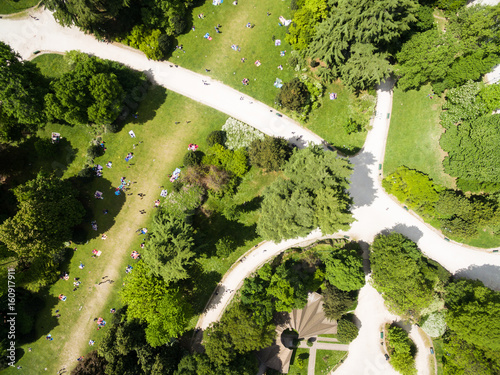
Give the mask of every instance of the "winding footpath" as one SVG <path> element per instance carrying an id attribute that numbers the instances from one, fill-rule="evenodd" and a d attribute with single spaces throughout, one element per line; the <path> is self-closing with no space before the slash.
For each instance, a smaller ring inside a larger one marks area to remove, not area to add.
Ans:
<path id="1" fill-rule="evenodd" d="M 36 11 L 39 21 L 29 18 L 0 20 L 0 40 L 7 43 L 25 59 L 32 57 L 35 50 L 61 52 L 75 49 L 107 59 L 118 61 L 135 69 L 144 71 L 158 84 L 218 110 L 251 125 L 269 135 L 282 136 L 301 147 L 308 143 L 323 144 L 322 139 L 285 116 L 281 117 L 276 116 L 273 109 L 219 82 L 169 63 L 149 61 L 142 53 L 121 45 L 101 43 L 74 28 L 63 28 L 56 23 L 49 11 Z M 489 251 L 470 248 L 454 242 L 447 242 L 439 232 L 424 223 L 418 216 L 406 211 L 395 201 L 385 193 L 381 186 L 381 171 L 379 167 L 383 161 L 392 105 L 392 82 L 385 82 L 378 90 L 376 115 L 362 151 L 351 159 L 355 169 L 351 178 L 350 193 L 354 200 L 353 213 L 356 221 L 347 232 L 340 232 L 328 238 L 348 236 L 353 240 L 371 243 L 375 235 L 383 231 L 395 231 L 405 235 L 417 243 L 424 254 L 440 263 L 452 273 L 468 278 L 480 280 L 493 289 L 500 290 L 500 256 Z M 349 355 L 345 362 L 336 370 L 334 374 L 397 374 L 384 358 L 380 343 L 380 327 L 386 322 L 399 319 L 387 311 L 382 298 L 368 282 L 360 291 L 358 305 L 355 312 L 361 323 L 359 335 L 349 346 Z M 197 326 L 204 329 L 221 317 L 225 308 L 245 279 L 266 262 L 289 247 L 306 245 L 324 237 L 317 230 L 306 237 L 284 241 L 280 243 L 264 242 L 249 251 L 226 273 L 208 304 L 206 312 L 201 316 Z M 416 359 L 420 374 L 428 374 L 428 356 L 422 356 L 423 360 Z M 204 85 L 202 80 L 208 81 L 210 85 Z"/>

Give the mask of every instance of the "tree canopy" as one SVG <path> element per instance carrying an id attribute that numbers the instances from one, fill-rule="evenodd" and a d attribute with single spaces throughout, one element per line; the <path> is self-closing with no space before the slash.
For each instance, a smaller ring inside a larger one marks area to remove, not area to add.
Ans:
<path id="1" fill-rule="evenodd" d="M 192 314 L 191 306 L 177 288 L 171 286 L 167 286 L 166 282 L 160 277 L 151 274 L 147 266 L 144 261 L 140 261 L 133 267 L 133 271 L 128 275 L 126 284 L 120 295 L 127 306 L 127 317 L 148 324 L 145 329 L 146 339 L 149 345 L 153 347 L 157 347 L 169 342 L 173 338 L 180 336 L 185 330 Z"/>
<path id="2" fill-rule="evenodd" d="M 143 251 L 143 259 L 153 273 L 162 277 L 165 283 L 169 284 L 176 281 L 188 278 L 189 274 L 187 269 L 191 263 L 192 259 L 195 254 L 192 250 L 194 243 L 192 226 L 186 223 L 183 216 L 175 216 L 161 209 L 156 214 Z"/>
<path id="3" fill-rule="evenodd" d="M 258 139 L 254 140 L 251 144 L 248 151 L 250 163 L 256 165 L 269 171 L 277 171 L 281 169 L 289 158 L 291 156 L 292 150 L 287 140 L 283 138 L 267 137 L 262 140 Z"/>
<path id="4" fill-rule="evenodd" d="M 421 311 L 429 305 L 435 296 L 435 290 L 446 283 L 449 274 L 437 264 L 430 264 L 422 255 L 415 243 L 399 233 L 393 233 L 388 235 L 377 235 L 372 245 L 370 257 L 371 264 L 373 285 L 383 296 L 386 301 L 393 310 L 403 315 L 410 315 L 418 317 Z"/>
<path id="5" fill-rule="evenodd" d="M 63 249 L 63 243 L 71 239 L 73 227 L 81 223 L 84 213 L 83 205 L 78 201 L 76 192 L 69 181 L 62 180 L 54 176 L 40 173 L 36 178 L 13 189 L 15 195 L 18 201 L 18 210 L 16 215 L 4 221 L 0 227 L 0 239 L 10 251 L 15 252 L 19 267 L 23 270 L 21 278 L 27 289 L 34 291 L 54 280 Z"/>
<path id="6" fill-rule="evenodd" d="M 413 357 L 414 345 L 408 336 L 408 333 L 401 328 L 392 325 L 388 330 L 387 336 L 388 344 L 388 350 L 391 357 L 390 362 L 394 369 L 404 375 L 411 375 L 416 374 L 415 361 Z"/>
<path id="7" fill-rule="evenodd" d="M 325 261 L 326 264 L 325 277 L 332 285 L 343 291 L 351 291 L 360 289 L 364 285 L 365 281 L 362 259 L 355 249 L 342 248 L 331 252 L 327 259 Z"/>
<path id="8" fill-rule="evenodd" d="M 446 321 L 450 329 L 461 339 L 484 350 L 500 352 L 500 342 L 498 338 L 500 335 L 500 324 L 497 318 L 500 313 L 500 293 L 485 287 L 480 281 L 460 280 L 450 284 L 446 287 L 445 303 L 447 308 Z"/>
<path id="9" fill-rule="evenodd" d="M 325 235 L 348 227 L 353 220 L 349 211 L 350 199 L 346 191 L 348 184 L 348 178 L 351 173 L 351 168 L 349 163 L 346 159 L 338 158 L 335 152 L 325 152 L 318 147 L 311 147 L 299 151 L 295 151 L 283 169 L 286 178 L 279 178 L 264 191 L 260 218 L 257 227 L 258 233 L 265 238 L 275 241 L 303 236 L 307 235 L 311 231 L 319 227 Z"/>
<path id="10" fill-rule="evenodd" d="M 22 130 L 27 129 L 31 131 L 35 131 L 44 123 L 45 119 L 43 108 L 43 98 L 45 91 L 44 80 L 38 68 L 32 63 L 28 61 L 22 61 L 19 55 L 6 44 L 0 41 L 0 137 L 7 141 L 15 140 L 19 139 Z"/>

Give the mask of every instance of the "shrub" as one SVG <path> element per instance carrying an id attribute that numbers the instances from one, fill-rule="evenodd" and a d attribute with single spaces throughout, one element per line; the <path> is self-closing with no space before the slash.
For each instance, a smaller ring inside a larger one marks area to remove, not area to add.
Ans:
<path id="1" fill-rule="evenodd" d="M 209 147 L 211 147 L 215 145 L 215 144 L 219 144 L 225 146 L 226 136 L 226 132 L 224 131 L 213 131 L 207 136 L 206 140 Z"/>
<path id="2" fill-rule="evenodd" d="M 270 171 L 279 171 L 292 154 L 292 150 L 287 140 L 281 138 L 267 137 L 262 140 L 260 139 L 254 140 L 249 147 L 249 158 L 251 164 Z"/>
<path id="3" fill-rule="evenodd" d="M 295 68 L 295 65 L 296 67 L 299 63 L 299 60 L 297 56 L 293 56 L 293 55 L 289 57 L 288 63 L 291 67 Z"/>
<path id="4" fill-rule="evenodd" d="M 226 147 L 232 150 L 249 147 L 252 142 L 257 139 L 264 139 L 265 135 L 261 132 L 251 126 L 244 123 L 233 118 L 228 118 L 222 128 L 226 136 L 226 141 L 225 143 Z"/>
<path id="5" fill-rule="evenodd" d="M 322 290 L 322 293 L 324 301 L 323 309 L 326 317 L 333 320 L 337 320 L 341 318 L 341 316 L 353 308 L 355 304 L 356 300 L 354 296 L 353 297 L 354 293 L 342 291 L 336 287 L 327 282 Z"/>
<path id="6" fill-rule="evenodd" d="M 217 256 L 224 258 L 230 255 L 234 249 L 235 247 L 234 241 L 228 236 L 219 239 L 216 244 L 216 252 Z"/>
<path id="7" fill-rule="evenodd" d="M 183 159 L 183 163 L 185 167 L 186 166 L 199 165 L 202 159 L 203 155 L 200 151 L 188 151 L 185 155 Z"/>
<path id="8" fill-rule="evenodd" d="M 312 347 L 313 345 L 314 340 L 311 338 L 309 338 L 306 343 L 308 347 Z"/>
<path id="9" fill-rule="evenodd" d="M 302 353 L 300 354 L 299 354 L 295 361 L 298 368 L 300 369 L 304 369 L 305 367 L 306 360 L 309 358 L 309 354 L 307 353 Z"/>
<path id="10" fill-rule="evenodd" d="M 279 104 L 288 109 L 295 111 L 299 111 L 305 106 L 309 99 L 310 94 L 306 85 L 297 78 L 295 78 L 290 81 L 284 84 L 279 93 Z"/>
<path id="11" fill-rule="evenodd" d="M 359 330 L 355 324 L 349 320 L 345 318 L 341 318 L 338 322 L 337 329 L 337 336 L 340 342 L 344 343 L 348 343 L 352 341 L 357 337 Z"/>
<path id="12" fill-rule="evenodd" d="M 344 123 L 344 129 L 346 133 L 350 135 L 350 134 L 359 132 L 361 129 L 360 125 L 354 121 L 352 120 L 354 119 L 350 118 Z"/>
<path id="13" fill-rule="evenodd" d="M 444 314 L 440 312 L 435 312 L 430 314 L 421 327 L 425 333 L 434 338 L 439 337 L 443 335 L 446 329 L 446 324 Z"/>
<path id="14" fill-rule="evenodd" d="M 92 159 L 92 160 L 103 155 L 104 155 L 104 148 L 99 145 L 91 145 L 87 150 L 87 158 Z"/>
<path id="15" fill-rule="evenodd" d="M 320 63 L 315 60 L 311 60 L 310 65 L 313 69 L 314 68 L 320 65 Z"/>

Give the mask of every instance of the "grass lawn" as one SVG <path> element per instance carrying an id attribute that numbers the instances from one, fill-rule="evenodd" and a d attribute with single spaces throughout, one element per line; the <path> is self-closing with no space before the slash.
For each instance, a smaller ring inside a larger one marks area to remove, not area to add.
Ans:
<path id="1" fill-rule="evenodd" d="M 285 40 L 286 28 L 279 25 L 278 16 L 290 17 L 289 1 L 248 2 L 243 1 L 234 6 L 229 0 L 216 7 L 209 1 L 193 9 L 193 25 L 195 29 L 178 37 L 177 45 L 183 45 L 183 50 L 176 49 L 169 60 L 191 70 L 210 76 L 248 95 L 273 107 L 275 98 L 279 90 L 272 85 L 278 77 L 285 83 L 298 74 L 288 62 L 292 48 Z M 361 148 L 366 137 L 366 132 L 349 135 L 344 132 L 343 125 L 348 115 L 347 109 L 353 94 L 343 87 L 340 82 L 329 85 L 325 90 L 325 95 L 322 99 L 322 106 L 311 114 L 309 119 L 304 125 L 336 147 L 357 151 Z M 330 92 L 337 92 L 338 100 L 331 100 L 327 97 Z M 248 78 L 251 84 L 244 86 L 241 82 L 243 78 Z M 208 32 L 214 38 L 210 41 L 202 37 Z M 272 36 L 281 41 L 281 46 L 276 46 Z M 221 25 L 220 34 L 214 33 L 217 24 Z M 239 46 L 240 52 L 230 49 L 233 44 Z M 245 27 L 248 22 L 255 24 L 253 28 Z M 258 60 L 262 63 L 259 67 L 253 63 Z M 198 14 L 205 14 L 203 19 L 198 18 Z M 286 51 L 285 56 L 280 56 L 280 51 Z M 278 69 L 279 64 L 283 66 L 283 70 Z M 267 12 L 272 14 L 267 17 Z M 242 58 L 246 59 L 243 64 Z"/>
<path id="2" fill-rule="evenodd" d="M 64 55 L 60 54 L 43 54 L 38 56 L 31 60 L 34 63 L 40 68 L 42 74 L 47 77 L 52 78 L 58 78 L 70 70 L 69 66 L 64 60 Z"/>
<path id="3" fill-rule="evenodd" d="M 394 172 L 396 168 L 402 165 L 419 170 L 427 174 L 437 183 L 450 188 L 454 186 L 454 179 L 443 171 L 442 160 L 445 154 L 440 147 L 439 140 L 443 131 L 439 123 L 439 117 L 444 100 L 435 94 L 431 100 L 428 95 L 432 92 L 431 87 L 428 85 L 423 87 L 419 91 L 411 90 L 404 92 L 400 89 L 394 89 L 392 115 L 386 148 L 384 164 L 384 177 Z"/>
<path id="4" fill-rule="evenodd" d="M 207 148 L 205 139 L 209 132 L 220 129 L 227 119 L 226 115 L 174 93 L 167 92 L 162 87 L 154 86 L 149 92 L 137 111 L 138 118 L 127 122 L 120 132 L 101 134 L 107 149 L 105 155 L 95 160 L 96 164 L 104 165 L 110 160 L 113 164 L 112 169 L 104 168 L 103 176 L 82 187 L 91 198 L 96 189 L 104 193 L 104 200 L 89 199 L 88 203 L 93 213 L 82 226 L 90 235 L 86 244 L 71 244 L 66 262 L 60 268 L 70 274 L 70 281 L 59 280 L 46 291 L 39 293 L 46 303 L 35 322 L 36 330 L 33 340 L 20 346 L 24 353 L 18 364 L 28 371 L 37 372 L 47 367 L 48 373 L 55 373 L 63 366 L 70 368 L 77 364 L 76 358 L 96 347 L 106 327 L 98 332 L 93 319 L 100 316 L 110 323 L 111 319 L 110 307 L 120 308 L 119 292 L 126 281 L 125 267 L 136 262 L 128 257 L 132 250 L 138 250 L 143 237 L 135 234 L 136 229 L 146 226 L 151 222 L 154 203 L 163 187 L 170 191 L 172 187 L 168 175 L 177 167 L 181 167 L 188 143 L 197 143 L 202 151 Z M 253 226 L 258 218 L 254 211 L 260 201 L 257 197 L 265 187 L 278 177 L 278 173 L 264 173 L 257 169 L 251 169 L 241 182 L 241 187 L 233 199 L 238 204 L 244 204 L 239 222 L 223 220 L 222 215 L 214 215 L 210 219 L 200 216 L 195 224 L 206 237 L 199 255 L 200 275 L 193 275 L 195 308 L 199 312 L 205 305 L 216 284 L 237 258 L 260 240 L 249 227 Z M 53 169 L 66 178 L 74 176 L 85 165 L 88 143 L 96 134 L 92 127 L 72 127 L 52 123 L 39 133 L 40 137 L 49 137 L 52 131 L 60 132 L 63 138 L 59 146 L 63 146 L 53 160 L 41 160 L 32 166 L 33 172 L 40 168 Z M 237 248 L 226 260 L 213 255 L 217 239 L 226 235 L 234 236 Z M 124 175 L 131 183 L 130 194 L 114 195 L 114 190 Z M 58 56 L 46 56 L 36 62 L 57 69 Z M 78 277 L 83 284 L 73 292 L 73 277 Z M 90 220 L 97 220 L 98 231 L 94 232 L 90 227 Z M 128 152 L 134 152 L 134 158 L 127 164 L 124 159 Z M 100 258 L 92 258 L 92 249 L 102 250 Z M 59 301 L 57 296 L 62 293 L 68 297 L 65 302 Z M 138 138 L 130 138 L 128 130 L 134 130 Z M 54 338 L 53 342 L 44 339 L 49 332 Z M 96 346 L 90 347 L 87 342 L 91 339 L 96 341 Z M 137 193 L 145 193 L 145 199 L 138 198 Z M 104 233 L 109 237 L 104 241 L 99 237 Z M 142 209 L 148 211 L 144 216 L 138 212 Z M 102 214 L 105 209 L 110 210 L 107 215 Z M 56 318 L 56 309 L 62 317 Z M 86 266 L 79 270 L 80 262 Z M 193 317 L 192 322 L 196 322 L 198 317 Z M 6 373 L 15 371 L 9 368 Z"/>
<path id="5" fill-rule="evenodd" d="M 299 349 L 295 349 L 291 360 L 288 374 L 291 375 L 307 375 L 308 364 L 309 360 L 309 349 L 297 348 Z M 300 355 L 307 356 L 307 358 L 303 361 L 303 365 L 301 366 L 298 365 L 298 359 Z"/>
<path id="6" fill-rule="evenodd" d="M 436 360 L 437 362 L 437 375 L 443 375 L 443 363 L 442 359 L 444 355 L 443 346 L 443 340 L 441 339 L 433 339 L 432 342 L 434 348 Z"/>
<path id="7" fill-rule="evenodd" d="M 20 12 L 28 8 L 30 8 L 36 5 L 41 1 L 39 0 L 16 0 L 18 1 L 10 0 L 3 0 L 1 1 L 0 2 L 0 14 L 5 15 Z"/>
<path id="8" fill-rule="evenodd" d="M 326 374 L 330 373 L 331 370 L 342 360 L 347 356 L 348 351 L 341 351 L 321 350 L 317 350 L 316 355 L 315 371 L 315 375 Z"/>
<path id="9" fill-rule="evenodd" d="M 87 344 L 89 339 L 95 340 L 97 346 L 103 330 L 97 331 L 93 318 L 101 316 L 110 323 L 109 309 L 120 305 L 118 293 L 124 280 L 126 266 L 134 262 L 129 256 L 132 250 L 139 250 L 142 237 L 135 234 L 136 229 L 148 225 L 152 218 L 154 200 L 158 198 L 162 186 L 170 190 L 171 185 L 167 177 L 175 168 L 182 165 L 182 159 L 189 143 L 197 143 L 202 151 L 206 147 L 205 138 L 210 131 L 221 128 L 228 116 L 174 93 L 166 92 L 162 87 L 153 87 L 138 108 L 139 118 L 127 123 L 119 133 L 102 135 L 107 147 L 105 155 L 94 162 L 104 165 L 108 161 L 114 162 L 111 169 L 105 168 L 103 178 L 97 178 L 85 189 L 92 196 L 96 189 L 104 193 L 104 200 L 88 200 L 94 215 L 83 225 L 89 233 L 89 243 L 76 245 L 77 251 L 68 250 L 68 261 L 62 265 L 61 270 L 69 272 L 70 281 L 59 280 L 41 294 L 46 303 L 36 322 L 35 341 L 20 346 L 25 353 L 18 363 L 28 372 L 37 373 L 46 368 L 49 373 L 56 373 L 64 364 L 67 368 L 74 366 L 79 355 L 83 355 L 92 348 Z M 67 165 L 60 168 L 65 177 L 71 177 L 84 166 L 86 150 L 91 136 L 88 127 L 79 128 L 60 125 L 53 125 L 40 132 L 40 136 L 49 136 L 51 131 L 58 131 L 71 147 L 71 157 L 64 159 Z M 119 185 L 122 176 L 135 183 L 131 185 L 132 196 L 124 195 L 114 196 L 114 188 Z M 73 292 L 73 277 L 79 277 L 82 284 L 78 290 Z M 128 152 L 134 152 L 134 159 L 127 165 L 124 158 Z M 102 250 L 100 258 L 91 259 L 92 249 Z M 97 220 L 98 232 L 92 231 L 89 224 L 92 219 Z M 214 258 L 212 267 L 220 269 L 222 275 L 229 266 L 220 267 Z M 59 301 L 56 297 L 61 293 L 67 296 L 66 302 Z M 128 130 L 134 130 L 138 138 L 131 139 L 128 134 Z M 113 283 L 108 282 L 98 285 L 106 275 Z M 44 339 L 49 332 L 54 338 L 53 342 Z M 137 196 L 138 192 L 147 194 L 143 201 Z M 100 235 L 105 232 L 108 237 L 105 241 L 101 240 Z M 55 310 L 59 310 L 60 319 L 55 318 Z M 142 215 L 138 212 L 144 208 L 148 214 Z M 109 214 L 103 215 L 103 209 L 109 209 Z M 81 262 L 85 265 L 84 269 L 77 268 Z M 182 125 L 175 125 L 174 121 L 181 121 Z M 188 120 L 192 121 L 187 127 L 184 123 Z M 28 352 L 27 347 L 32 347 L 32 352 Z M 9 368 L 6 373 L 16 371 Z"/>
<path id="10" fill-rule="evenodd" d="M 305 126 L 341 151 L 347 154 L 353 154 L 360 150 L 364 143 L 367 133 L 366 131 L 349 134 L 344 131 L 344 124 L 349 120 L 349 113 L 348 108 L 350 104 L 354 99 L 354 94 L 344 87 L 340 81 L 336 81 L 325 88 L 325 93 L 322 99 L 321 107 L 311 113 L 310 117 Z M 332 100 L 329 99 L 329 92 L 337 93 L 337 100 Z"/>

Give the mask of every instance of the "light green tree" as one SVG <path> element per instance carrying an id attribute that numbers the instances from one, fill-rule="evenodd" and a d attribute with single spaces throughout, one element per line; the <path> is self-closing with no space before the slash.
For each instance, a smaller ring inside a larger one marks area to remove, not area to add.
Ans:
<path id="1" fill-rule="evenodd" d="M 343 291 L 359 290 L 365 283 L 362 259 L 355 249 L 349 249 L 343 248 L 331 252 L 325 262 L 326 264 L 325 279 L 329 281 L 334 286 Z"/>

